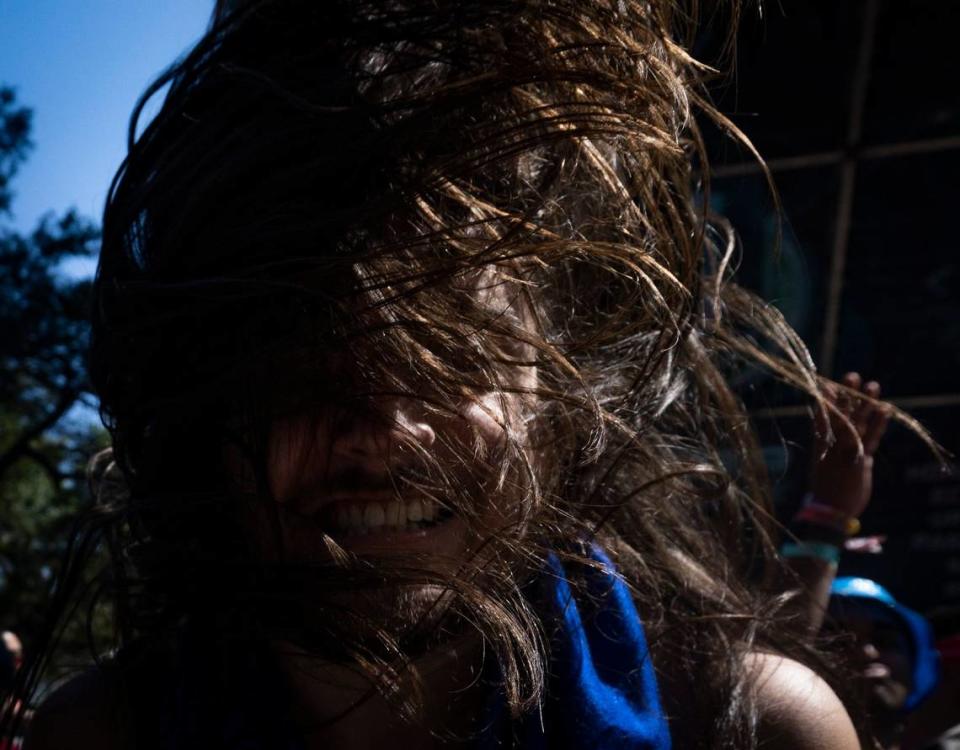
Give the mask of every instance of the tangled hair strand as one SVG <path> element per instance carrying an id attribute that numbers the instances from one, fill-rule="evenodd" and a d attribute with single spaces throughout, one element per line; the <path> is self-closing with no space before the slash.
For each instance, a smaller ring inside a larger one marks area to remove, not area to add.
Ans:
<path id="1" fill-rule="evenodd" d="M 113 470 L 127 489 L 100 509 L 97 529 L 109 528 L 121 645 L 163 641 L 189 617 L 210 624 L 232 644 L 278 637 L 360 669 L 406 716 L 417 716 L 416 691 L 404 691 L 416 653 L 465 622 L 480 633 L 496 659 L 509 709 L 516 717 L 543 699 L 550 623 L 541 622 L 525 593 L 550 554 L 558 555 L 576 586 L 597 544 L 615 561 L 644 619 L 671 713 L 696 716 L 671 728 L 680 747 L 755 748 L 756 710 L 742 660 L 751 651 L 770 650 L 827 670 L 800 630 L 784 616 L 767 477 L 749 420 L 728 379 L 735 367 L 758 364 L 822 404 L 819 379 L 804 345 L 774 309 L 731 282 L 731 234 L 694 196 L 709 174 L 697 118 L 710 118 L 737 137 L 703 92 L 713 70 L 690 56 L 700 3 L 659 0 L 388 0 L 252 0 L 219 6 L 211 27 L 193 50 L 162 75 L 141 99 L 130 126 L 129 152 L 109 191 L 95 291 L 91 372 L 113 440 Z M 447 419 L 490 392 L 526 416 L 526 437 L 507 420 L 496 456 L 482 445 L 448 446 L 453 465 L 419 451 L 420 473 L 400 478 L 478 526 L 477 488 L 514 509 L 455 574 L 440 574 L 414 559 L 390 567 L 355 557 L 327 536 L 330 564 L 251 564 L 237 508 L 272 507 L 267 454 L 271 424 L 297 414 L 385 420 L 384 399 L 409 398 Z M 397 588 L 426 580 L 444 590 L 446 606 L 409 631 L 374 623 L 342 606 L 342 592 Z M 510 291 L 511 308 L 491 311 L 477 291 L 491 277 Z M 232 450 L 250 468 L 254 490 L 237 491 L 223 460 Z M 159 114 L 142 126 L 144 105 L 167 87 Z M 330 369 L 331 354 L 352 364 L 350 378 Z M 477 465 L 497 467 L 491 475 L 471 475 Z"/>

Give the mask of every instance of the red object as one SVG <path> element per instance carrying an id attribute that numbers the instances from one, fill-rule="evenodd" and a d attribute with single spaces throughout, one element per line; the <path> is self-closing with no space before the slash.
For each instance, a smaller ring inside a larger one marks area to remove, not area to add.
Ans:
<path id="1" fill-rule="evenodd" d="M 887 539 L 886 535 L 875 535 L 871 536 L 856 537 L 846 540 L 844 544 L 844 549 L 851 552 L 871 554 L 881 554 L 883 551 L 883 544 Z"/>
<path id="2" fill-rule="evenodd" d="M 829 527 L 850 536 L 859 529 L 859 524 L 856 520 L 829 506 L 818 503 L 809 503 L 800 509 L 793 520 Z"/>
<path id="3" fill-rule="evenodd" d="M 935 646 L 940 655 L 942 661 L 947 662 L 960 663 L 960 634 L 949 636 L 936 642 Z"/>

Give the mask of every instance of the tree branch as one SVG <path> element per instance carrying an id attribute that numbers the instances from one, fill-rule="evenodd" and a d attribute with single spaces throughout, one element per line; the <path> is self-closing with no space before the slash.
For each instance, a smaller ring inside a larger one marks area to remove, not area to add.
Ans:
<path id="1" fill-rule="evenodd" d="M 59 470 L 51 459 L 29 445 L 23 452 L 23 457 L 32 460 L 46 472 L 55 489 L 59 489 L 63 481 L 67 477 Z"/>
<path id="2" fill-rule="evenodd" d="M 27 455 L 30 448 L 30 443 L 56 424 L 66 413 L 75 402 L 79 394 L 71 389 L 62 392 L 54 409 L 42 419 L 22 432 L 14 441 L 9 448 L 0 455 L 0 478 L 19 460 Z"/>

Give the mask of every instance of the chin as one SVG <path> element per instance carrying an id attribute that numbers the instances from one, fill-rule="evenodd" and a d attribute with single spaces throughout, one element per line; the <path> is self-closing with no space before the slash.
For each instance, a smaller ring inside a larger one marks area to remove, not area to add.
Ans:
<path id="1" fill-rule="evenodd" d="M 430 652 L 440 645 L 461 635 L 469 625 L 458 613 L 457 596 L 446 587 L 434 584 L 391 586 L 364 592 L 350 592 L 337 595 L 335 605 L 346 610 L 370 628 L 361 642 L 372 653 L 393 662 L 395 655 L 378 635 L 382 634 L 399 646 L 405 657 L 416 659 Z"/>
<path id="2" fill-rule="evenodd" d="M 904 707 L 908 694 L 907 688 L 901 683 L 891 680 L 874 685 L 871 691 L 871 702 L 878 710 L 889 712 L 898 712 Z"/>

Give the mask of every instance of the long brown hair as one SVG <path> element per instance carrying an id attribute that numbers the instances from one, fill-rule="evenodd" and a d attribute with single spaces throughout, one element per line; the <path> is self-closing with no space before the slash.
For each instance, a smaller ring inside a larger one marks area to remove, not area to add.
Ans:
<path id="1" fill-rule="evenodd" d="M 818 378 L 804 346 L 775 310 L 731 282 L 729 233 L 707 221 L 708 168 L 696 118 L 708 116 L 736 135 L 703 95 L 710 69 L 689 55 L 699 3 L 670 0 L 485 0 L 481 2 L 260 0 L 220 7 L 206 36 L 148 90 L 133 116 L 129 153 L 109 193 L 96 287 L 91 370 L 128 493 L 99 509 L 98 522 L 115 556 L 111 574 L 122 642 L 157 639 L 190 616 L 244 639 L 281 634 L 319 653 L 362 666 L 385 695 L 410 710 L 411 696 L 396 694 L 411 653 L 454 620 L 473 623 L 497 656 L 507 701 L 516 715 L 540 701 L 545 685 L 544 626 L 522 592 L 549 552 L 561 556 L 574 579 L 591 541 L 608 550 L 634 594 L 666 692 L 691 696 L 690 746 L 754 747 L 756 718 L 743 654 L 766 648 L 818 666 L 818 656 L 783 615 L 767 480 L 750 423 L 727 378 L 736 368 L 756 362 L 820 400 Z M 503 449 L 495 458 L 461 446 L 460 466 L 487 472 L 464 484 L 427 454 L 413 479 L 467 519 L 475 519 L 478 486 L 516 510 L 478 554 L 485 563 L 449 576 L 359 562 L 328 538 L 332 564 L 265 571 L 251 562 L 235 519 L 238 503 L 270 503 L 265 454 L 269 427 L 280 415 L 342 411 L 375 419 L 384 397 L 418 398 L 435 413 L 454 416 L 462 403 L 488 392 L 520 397 L 533 413 L 527 438 L 506 427 Z M 359 586 L 399 586 L 427 575 L 454 594 L 447 619 L 430 619 L 430 633 L 394 632 L 337 608 L 336 592 Z M 494 315 L 477 302 L 476 283 L 491 269 L 509 284 L 528 320 Z M 257 492 L 237 493 L 223 469 L 225 445 L 240 452 L 252 467 Z M 142 126 L 144 104 L 168 86 L 158 115 Z M 350 379 L 330 372 L 330 351 L 353 363 Z M 513 373 L 536 367 L 535 385 L 518 389 Z"/>

